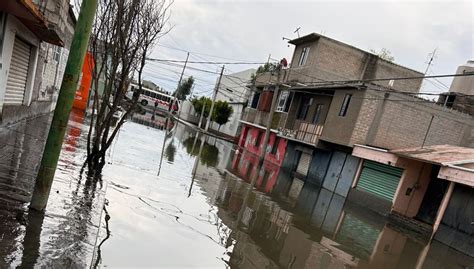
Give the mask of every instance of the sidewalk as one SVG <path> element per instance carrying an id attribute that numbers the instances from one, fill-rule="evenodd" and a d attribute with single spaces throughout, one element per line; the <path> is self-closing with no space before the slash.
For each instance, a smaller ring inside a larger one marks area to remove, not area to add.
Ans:
<path id="1" fill-rule="evenodd" d="M 204 129 L 200 128 L 196 125 L 192 123 L 177 117 L 174 115 L 172 115 L 173 119 L 185 125 L 186 126 L 190 127 L 199 132 L 209 136 L 213 137 L 230 142 L 235 144 L 236 142 L 230 137 L 222 133 L 218 133 L 217 131 L 210 129 L 210 130 L 206 132 Z"/>
<path id="2" fill-rule="evenodd" d="M 44 214 L 29 211 L 27 206 L 30 200 L 51 118 L 51 114 L 40 116 L 36 118 L 21 121 L 14 124 L 0 127 L 0 219 L 0 268 L 13 267 L 88 267 L 92 260 L 95 242 L 97 236 L 105 194 L 105 187 L 100 185 L 85 184 L 86 180 L 79 177 L 79 170 L 85 158 L 84 135 L 86 128 L 82 123 L 84 119 L 80 115 L 72 113 L 59 162 L 48 205 Z"/>

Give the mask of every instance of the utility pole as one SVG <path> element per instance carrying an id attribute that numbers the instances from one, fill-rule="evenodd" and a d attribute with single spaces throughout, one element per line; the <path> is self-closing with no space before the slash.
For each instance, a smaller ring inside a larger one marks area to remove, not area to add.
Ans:
<path id="1" fill-rule="evenodd" d="M 220 75 L 217 82 L 213 96 L 210 110 L 207 122 L 206 121 L 205 131 L 207 132 L 209 127 L 212 116 L 213 111 L 216 97 L 218 92 L 223 74 L 225 66 L 223 65 L 221 70 Z"/>
<path id="2" fill-rule="evenodd" d="M 30 206 L 31 209 L 42 211 L 45 209 L 49 196 L 51 187 L 54 177 L 68 121 L 81 71 L 89 40 L 96 11 L 98 0 L 82 0 L 80 13 L 77 22 L 61 86 L 57 102 L 42 158 L 39 172 L 37 176 Z"/>
<path id="3" fill-rule="evenodd" d="M 430 67 L 433 63 L 437 49 L 436 47 L 431 54 L 430 52 L 429 54 L 427 54 L 431 57 L 430 58 L 427 64 L 426 71 L 425 69 L 424 76 L 426 76 L 427 75 Z M 423 85 L 419 88 L 423 88 L 425 84 L 426 83 L 424 83 L 426 79 L 423 79 L 422 82 Z"/>
<path id="4" fill-rule="evenodd" d="M 429 70 L 429 68 L 432 64 L 435 57 L 435 56 L 437 49 L 436 47 L 433 52 L 428 55 L 431 55 L 429 62 L 427 63 L 427 67 L 424 73 L 425 77 L 426 76 Z"/>
<path id="5" fill-rule="evenodd" d="M 169 108 L 169 110 L 170 112 L 175 103 L 177 103 L 177 96 L 176 98 L 177 92 L 181 84 L 184 73 L 188 62 L 189 56 L 189 54 L 191 53 L 187 52 L 187 56 L 181 73 L 176 90 L 174 94 L 174 96 L 172 104 Z M 178 118 L 179 120 L 179 115 Z"/>
<path id="6" fill-rule="evenodd" d="M 270 110 L 266 124 L 266 128 L 265 133 L 263 144 L 259 155 L 258 164 L 256 168 L 257 173 L 255 175 L 252 179 L 251 184 L 253 186 L 258 178 L 260 171 L 263 166 L 263 164 L 269 140 L 270 130 L 271 132 L 271 126 L 273 119 L 274 114 L 278 100 L 280 83 L 281 71 L 282 66 L 280 64 L 277 71 L 277 73 L 278 71 L 276 84 L 272 99 L 272 102 Z"/>
<path id="7" fill-rule="evenodd" d="M 200 116 L 198 124 L 198 128 L 200 129 L 202 124 L 202 121 L 204 113 L 206 106 L 206 102 L 204 102 L 203 107 L 202 107 Z"/>

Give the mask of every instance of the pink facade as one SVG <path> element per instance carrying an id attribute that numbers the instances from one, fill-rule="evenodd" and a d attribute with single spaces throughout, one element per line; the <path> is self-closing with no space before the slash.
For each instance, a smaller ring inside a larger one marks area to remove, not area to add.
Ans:
<path id="1" fill-rule="evenodd" d="M 258 156 L 260 154 L 263 143 L 265 130 L 264 129 L 251 126 L 245 124 L 242 129 L 241 136 L 239 139 L 239 145 L 240 149 L 245 149 L 245 150 Z M 265 157 L 265 161 L 281 166 L 284 158 L 287 144 L 287 140 L 279 137 L 274 133 L 272 131 L 270 134 L 267 150 Z M 276 150 L 273 150 L 277 141 Z"/>
<path id="2" fill-rule="evenodd" d="M 277 137 L 275 133 L 270 134 L 267 151 L 263 165 L 263 169 L 257 170 L 259 158 L 258 157 L 260 153 L 264 138 L 264 130 L 260 128 L 244 125 L 239 140 L 239 152 L 234 157 L 232 164 L 232 170 L 241 178 L 250 183 L 253 178 L 259 173 L 256 182 L 256 187 L 260 190 L 266 192 L 271 192 L 277 180 L 279 170 L 283 160 L 287 143 L 287 140 Z"/>

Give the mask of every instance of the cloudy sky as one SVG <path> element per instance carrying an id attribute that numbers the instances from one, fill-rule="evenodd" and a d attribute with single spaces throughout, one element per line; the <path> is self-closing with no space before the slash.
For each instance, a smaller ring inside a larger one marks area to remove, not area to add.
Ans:
<path id="1" fill-rule="evenodd" d="M 187 51 L 191 52 L 190 61 L 233 61 L 266 62 L 269 55 L 274 59 L 291 58 L 294 47 L 281 38 L 296 38 L 295 28 L 300 27 L 300 35 L 317 32 L 365 50 L 386 48 L 392 52 L 396 63 L 422 72 L 426 69 L 430 52 L 437 48 L 436 56 L 428 74 L 453 74 L 458 65 L 465 63 L 468 59 L 474 59 L 474 6 L 472 1 L 389 1 L 375 1 L 371 2 L 355 1 L 269 1 L 265 0 L 243 1 L 176 0 L 172 6 L 169 23 L 172 28 L 170 32 L 160 40 L 160 44 L 154 48 L 151 58 L 185 60 Z M 146 74 L 147 78 L 168 90 L 175 89 L 181 67 L 155 63 L 149 63 Z M 218 75 L 194 70 L 187 70 L 185 76 L 192 75 L 197 78 L 195 93 L 209 95 Z M 423 87 L 423 92 L 438 92 L 447 91 L 452 79 L 440 79 L 427 81 Z M 259 65 L 226 65 L 226 74 L 258 66 Z M 220 67 L 216 64 L 190 64 L 191 67 L 217 72 Z"/>

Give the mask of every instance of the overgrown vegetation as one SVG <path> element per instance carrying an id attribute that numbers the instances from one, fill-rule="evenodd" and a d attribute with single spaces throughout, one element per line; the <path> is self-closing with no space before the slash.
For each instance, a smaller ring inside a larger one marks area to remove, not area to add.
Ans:
<path id="1" fill-rule="evenodd" d="M 379 51 L 381 52 L 378 52 L 372 49 L 370 49 L 370 52 L 376 55 L 382 59 L 383 59 L 390 62 L 394 62 L 395 60 L 395 58 L 389 50 L 385 48 L 383 48 Z"/>

